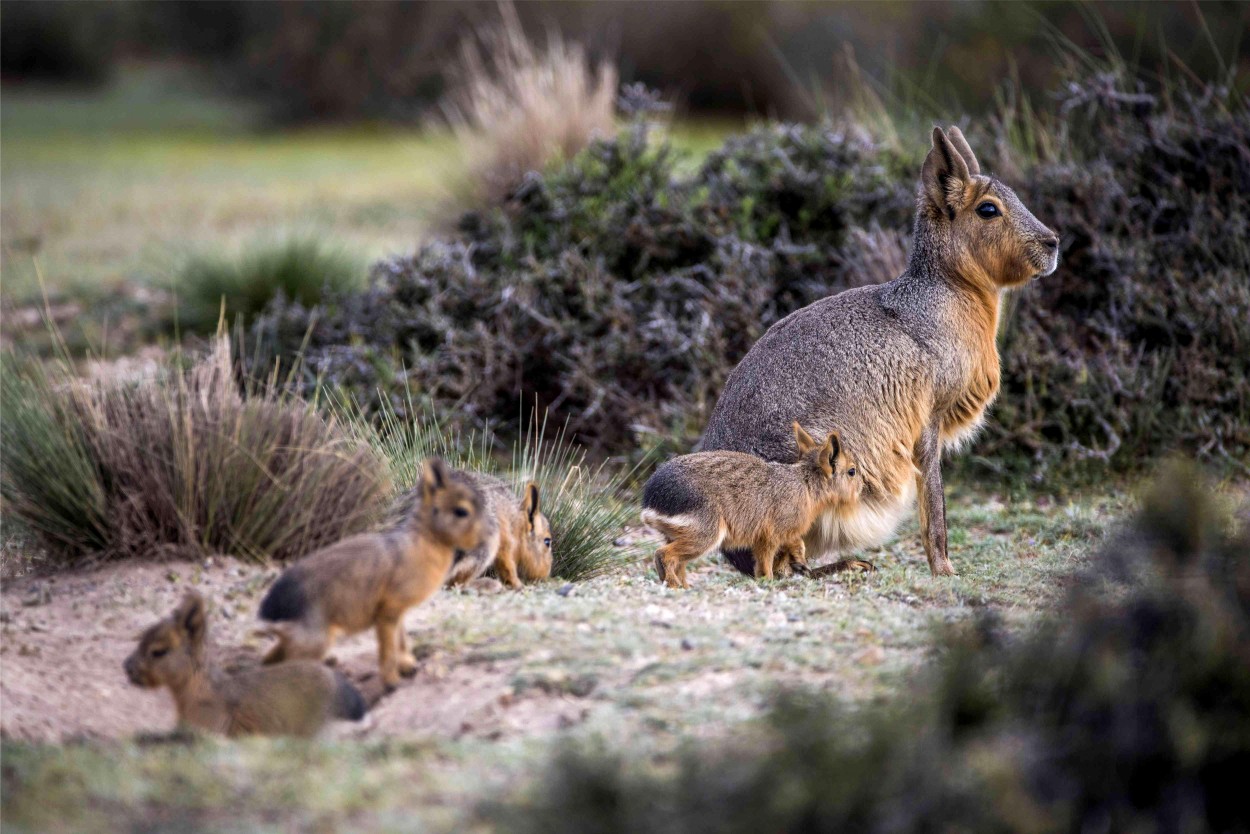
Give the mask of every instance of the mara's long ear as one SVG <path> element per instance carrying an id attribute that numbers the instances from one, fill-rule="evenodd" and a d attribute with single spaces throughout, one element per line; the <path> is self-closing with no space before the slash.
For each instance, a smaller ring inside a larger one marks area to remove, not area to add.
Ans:
<path id="1" fill-rule="evenodd" d="M 976 177 L 981 173 L 979 163 L 961 130 L 956 126 L 950 126 L 946 132 L 949 140 L 966 163 L 970 176 Z"/>
<path id="2" fill-rule="evenodd" d="M 185 633 L 192 648 L 197 649 L 202 646 L 206 635 L 206 617 L 207 613 L 205 601 L 199 593 L 192 591 L 186 594 L 183 601 L 175 611 L 173 617 L 176 626 Z"/>
<path id="3" fill-rule="evenodd" d="M 528 528 L 532 530 L 535 524 L 535 519 L 540 507 L 540 502 L 539 487 L 536 482 L 531 481 L 526 484 L 522 501 L 522 510 L 526 517 Z"/>
<path id="4" fill-rule="evenodd" d="M 840 437 L 838 431 L 834 431 L 829 434 L 820 448 L 817 459 L 820 467 L 827 477 L 832 477 L 834 470 L 834 462 L 840 452 Z"/>
<path id="5" fill-rule="evenodd" d="M 796 420 L 793 425 L 799 455 L 801 456 L 816 448 L 818 444 L 804 428 Z"/>
<path id="6" fill-rule="evenodd" d="M 437 457 L 430 457 L 425 460 L 422 467 L 421 482 L 421 492 L 423 500 L 428 502 L 438 492 L 445 488 L 450 478 L 450 474 L 444 461 Z"/>
<path id="7" fill-rule="evenodd" d="M 962 207 L 964 190 L 970 179 L 968 164 L 940 127 L 934 127 L 932 135 L 932 147 L 924 162 L 922 170 L 922 183 L 927 197 L 933 206 L 952 219 L 956 210 Z"/>

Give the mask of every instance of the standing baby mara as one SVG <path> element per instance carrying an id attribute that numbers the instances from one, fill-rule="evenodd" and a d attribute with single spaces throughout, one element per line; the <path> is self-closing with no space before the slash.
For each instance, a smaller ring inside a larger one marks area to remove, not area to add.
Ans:
<path id="1" fill-rule="evenodd" d="M 314 661 L 298 661 L 275 667 L 261 667 L 230 674 L 216 668 L 206 660 L 207 608 L 201 596 L 192 591 L 172 614 L 145 630 L 136 649 L 126 660 L 123 668 L 132 684 L 146 688 L 168 687 L 173 696 L 180 726 L 233 736 L 253 734 L 312 736 L 332 718 L 360 720 L 366 711 L 362 695 L 340 673 Z"/>
<path id="2" fill-rule="evenodd" d="M 819 444 L 795 421 L 793 429 L 800 455 L 796 464 L 771 463 L 755 456 L 731 451 L 704 452 L 681 456 L 661 465 L 644 487 L 642 520 L 665 536 L 666 544 L 657 551 L 655 563 L 658 576 L 671 587 L 688 588 L 685 563 L 722 546 L 750 549 L 754 557 L 756 577 L 773 578 L 775 570 L 806 569 L 803 537 L 817 517 L 825 512 L 852 511 L 862 488 L 856 465 L 834 430 Z"/>
<path id="3" fill-rule="evenodd" d="M 292 659 L 321 660 L 335 639 L 371 628 L 376 630 L 381 678 L 388 691 L 398 685 L 400 675 L 412 675 L 417 666 L 408 649 L 401 621 L 406 611 L 430 598 L 444 583 L 457 555 L 478 548 L 482 537 L 483 499 L 475 488 L 458 477 L 438 458 L 425 461 L 420 481 L 420 498 L 406 524 L 385 532 L 353 536 L 305 557 L 282 574 L 261 603 L 260 617 L 275 624 L 270 630 L 280 641 L 264 660 L 270 664 Z"/>

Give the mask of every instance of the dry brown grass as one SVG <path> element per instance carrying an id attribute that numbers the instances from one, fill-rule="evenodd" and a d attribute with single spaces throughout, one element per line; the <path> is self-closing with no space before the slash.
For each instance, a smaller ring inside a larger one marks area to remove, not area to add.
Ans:
<path id="1" fill-rule="evenodd" d="M 290 559 L 364 529 L 379 513 L 390 487 L 385 467 L 367 445 L 353 438 L 332 418 L 327 420 L 310 405 L 272 386 L 243 393 L 234 378 L 228 341 L 221 337 L 208 357 L 186 371 L 172 364 L 148 379 L 90 382 L 75 378 L 70 368 L 5 368 L 3 376 L 5 468 L 0 482 L 9 519 L 19 521 L 55 560 L 68 564 L 91 559 L 170 554 L 198 557 L 218 551 L 252 559 Z"/>
<path id="2" fill-rule="evenodd" d="M 512 4 L 500 4 L 500 23 L 480 28 L 462 42 L 456 88 L 443 107 L 465 156 L 468 172 L 463 197 L 466 203 L 477 204 L 499 200 L 515 188 L 526 174 L 573 156 L 597 136 L 609 136 L 613 131 L 618 72 L 608 60 L 594 62 L 582 45 L 564 40 L 556 28 L 549 29 L 545 45 L 537 45 L 525 34 Z"/>

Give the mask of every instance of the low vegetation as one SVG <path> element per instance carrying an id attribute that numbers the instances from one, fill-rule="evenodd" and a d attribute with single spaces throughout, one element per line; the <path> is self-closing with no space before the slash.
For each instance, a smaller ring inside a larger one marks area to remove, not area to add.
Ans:
<path id="1" fill-rule="evenodd" d="M 462 216 L 457 233 L 430 242 L 413 255 L 378 263 L 367 291 L 334 297 L 314 309 L 276 301 L 256 325 L 264 360 L 291 359 L 312 334 L 303 357 L 310 385 L 321 379 L 358 391 L 410 386 L 441 406 L 455 404 L 467 419 L 517 430 L 526 421 L 522 392 L 569 419 L 575 438 L 604 450 L 635 446 L 639 437 L 674 437 L 678 448 L 693 442 L 730 370 L 768 326 L 799 306 L 848 287 L 892 277 L 905 261 L 923 134 L 903 152 L 855 125 L 765 126 L 729 140 L 689 175 L 673 146 L 649 140 L 640 121 L 614 139 L 598 141 L 560 170 L 529 178 L 496 207 Z M 1047 112 L 1022 115 L 1019 106 L 971 129 L 970 140 L 989 168 L 1010 181 L 1037 216 L 1060 231 L 1063 250 L 1059 271 L 1019 293 L 1003 326 L 1003 393 L 976 454 L 991 469 L 1037 474 L 1052 468 L 1127 467 L 1175 445 L 1235 468 L 1245 468 L 1250 454 L 1250 284 L 1250 252 L 1240 234 L 1250 216 L 1250 111 L 1245 98 L 1227 88 L 1186 85 L 1145 92 L 1124 71 L 1075 76 Z"/>
<path id="2" fill-rule="evenodd" d="M 220 340 L 208 358 L 185 371 L 174 363 L 154 377 L 137 381 L 90 382 L 77 380 L 66 366 L 42 368 L 7 357 L 2 375 L 4 468 L 0 483 L 8 520 L 25 527 L 55 564 L 80 564 L 89 560 L 169 554 L 197 557 L 219 552 L 255 559 L 290 559 L 362 529 L 381 515 L 389 488 L 384 467 L 371 448 L 305 403 L 269 387 L 244 393 L 238 390 L 226 341 Z"/>
<path id="3" fill-rule="evenodd" d="M 173 286 L 178 298 L 178 327 L 186 332 L 210 335 L 215 332 L 221 320 L 249 324 L 266 305 L 280 297 L 302 305 L 317 305 L 325 294 L 354 292 L 364 288 L 367 265 L 342 247 L 319 237 L 292 235 L 284 239 L 254 242 L 237 253 L 203 252 L 187 256 Z"/>
<path id="4" fill-rule="evenodd" d="M 626 754 L 588 747 L 567 749 L 557 756 L 536 793 L 516 802 L 487 803 L 485 812 L 493 827 L 514 832 L 719 831 L 931 831 L 937 818 L 944 828 L 967 831 L 1072 831 L 1097 823 L 1108 830 L 1241 830 L 1244 803 L 1239 777 L 1250 757 L 1250 538 L 1227 536 L 1227 524 L 1188 468 L 1169 471 L 1135 523 L 1110 541 L 1099 558 L 1079 576 L 1070 595 L 1035 635 L 1007 640 L 986 617 L 957 642 L 922 682 L 880 706 L 849 714 L 822 695 L 794 693 L 782 697 L 765 726 L 734 743 L 688 746 L 670 766 L 648 767 Z"/>

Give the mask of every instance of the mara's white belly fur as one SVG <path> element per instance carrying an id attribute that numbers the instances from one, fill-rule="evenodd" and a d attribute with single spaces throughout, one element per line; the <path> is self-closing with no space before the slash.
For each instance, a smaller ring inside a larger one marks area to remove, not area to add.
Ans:
<path id="1" fill-rule="evenodd" d="M 820 516 L 805 538 L 808 559 L 815 559 L 838 551 L 852 550 L 879 545 L 891 537 L 904 517 L 911 509 L 914 503 L 916 489 L 914 481 L 909 479 L 901 494 L 893 498 L 874 502 L 862 502 L 853 508 L 835 509 Z"/>

